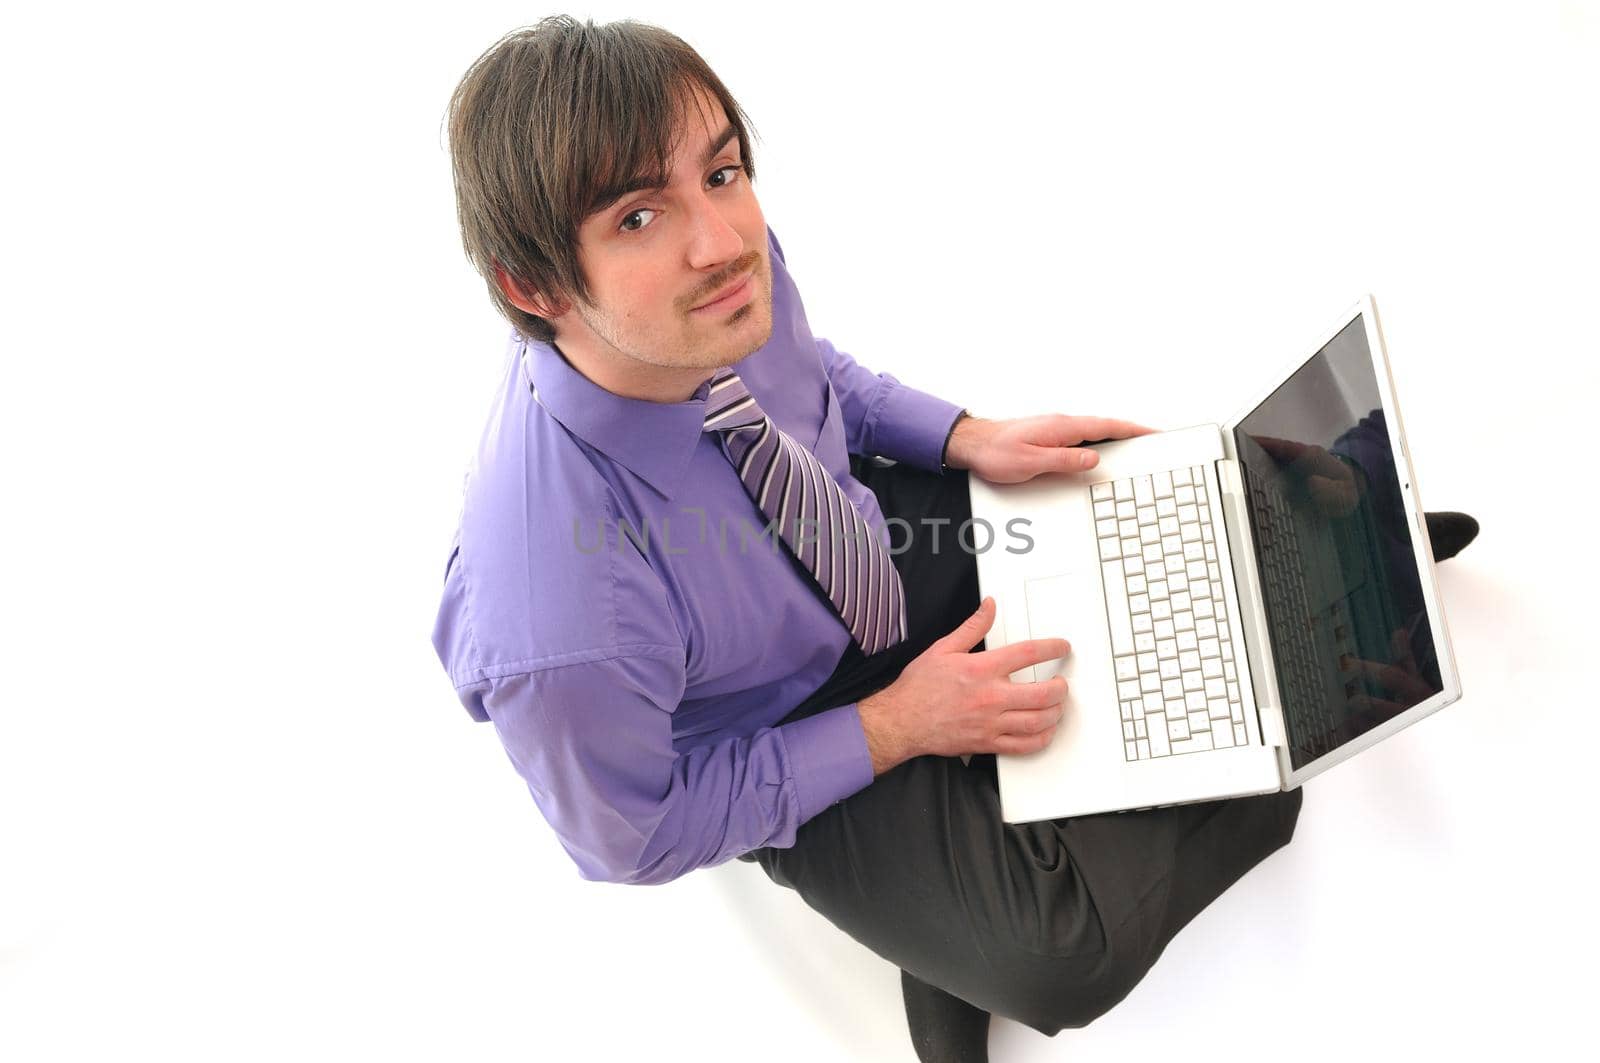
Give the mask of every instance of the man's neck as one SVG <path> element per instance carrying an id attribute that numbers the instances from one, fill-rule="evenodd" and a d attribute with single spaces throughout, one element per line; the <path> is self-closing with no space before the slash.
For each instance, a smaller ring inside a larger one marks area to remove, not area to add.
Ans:
<path id="1" fill-rule="evenodd" d="M 550 344 L 569 366 L 596 385 L 611 393 L 624 397 L 665 404 L 687 402 L 703 383 L 711 377 L 716 370 L 699 367 L 667 368 L 649 365 L 633 359 L 586 354 Z"/>

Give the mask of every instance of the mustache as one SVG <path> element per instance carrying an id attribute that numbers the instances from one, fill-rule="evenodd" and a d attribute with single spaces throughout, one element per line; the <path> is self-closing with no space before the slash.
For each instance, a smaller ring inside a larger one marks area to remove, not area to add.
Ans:
<path id="1" fill-rule="evenodd" d="M 734 279 L 757 270 L 761 261 L 760 251 L 752 250 L 734 262 L 723 274 L 707 284 L 703 290 L 687 301 L 685 309 L 692 309 L 708 301 L 729 285 Z"/>

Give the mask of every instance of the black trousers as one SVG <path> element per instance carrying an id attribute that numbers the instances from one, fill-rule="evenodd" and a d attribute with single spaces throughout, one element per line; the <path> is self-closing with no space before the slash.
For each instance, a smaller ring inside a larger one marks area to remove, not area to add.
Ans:
<path id="1" fill-rule="evenodd" d="M 1014 825 L 1001 822 L 993 754 L 977 754 L 970 761 L 929 755 L 912 758 L 800 826 L 792 848 L 759 848 L 739 858 L 758 863 L 773 881 L 796 891 L 808 905 L 869 949 L 912 975 L 991 1013 L 1008 1017 L 1047 1035 L 1086 1025 L 1121 1001 L 1144 976 L 1176 934 L 1230 885 L 1292 838 L 1302 801 L 1301 790 L 1131 812 L 1109 813 Z M 970 516 L 967 473 L 954 470 L 941 477 L 903 464 L 884 466 L 852 457 L 852 473 L 875 493 L 886 517 L 902 517 L 915 533 L 891 524 L 895 563 L 907 592 L 908 640 L 867 658 L 852 643 L 830 679 L 785 719 L 796 719 L 865 697 L 891 683 L 909 661 L 968 617 L 980 604 L 975 557 L 956 543 L 956 532 Z M 925 519 L 944 518 L 937 544 Z"/>

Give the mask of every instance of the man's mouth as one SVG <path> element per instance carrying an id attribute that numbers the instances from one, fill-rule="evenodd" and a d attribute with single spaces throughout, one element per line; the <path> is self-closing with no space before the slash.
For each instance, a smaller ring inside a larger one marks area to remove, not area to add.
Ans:
<path id="1" fill-rule="evenodd" d="M 722 289 L 708 301 L 693 308 L 690 313 L 715 313 L 733 309 L 744 304 L 752 296 L 755 270 L 752 269 L 729 286 Z"/>

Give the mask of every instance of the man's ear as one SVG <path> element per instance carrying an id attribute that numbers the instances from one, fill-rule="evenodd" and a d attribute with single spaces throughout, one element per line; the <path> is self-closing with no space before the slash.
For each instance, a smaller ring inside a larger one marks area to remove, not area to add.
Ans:
<path id="1" fill-rule="evenodd" d="M 552 302 L 536 291 L 529 288 L 503 268 L 500 263 L 495 262 L 493 266 L 496 282 L 509 301 L 520 310 L 550 320 L 558 317 L 567 310 L 565 306 Z"/>

